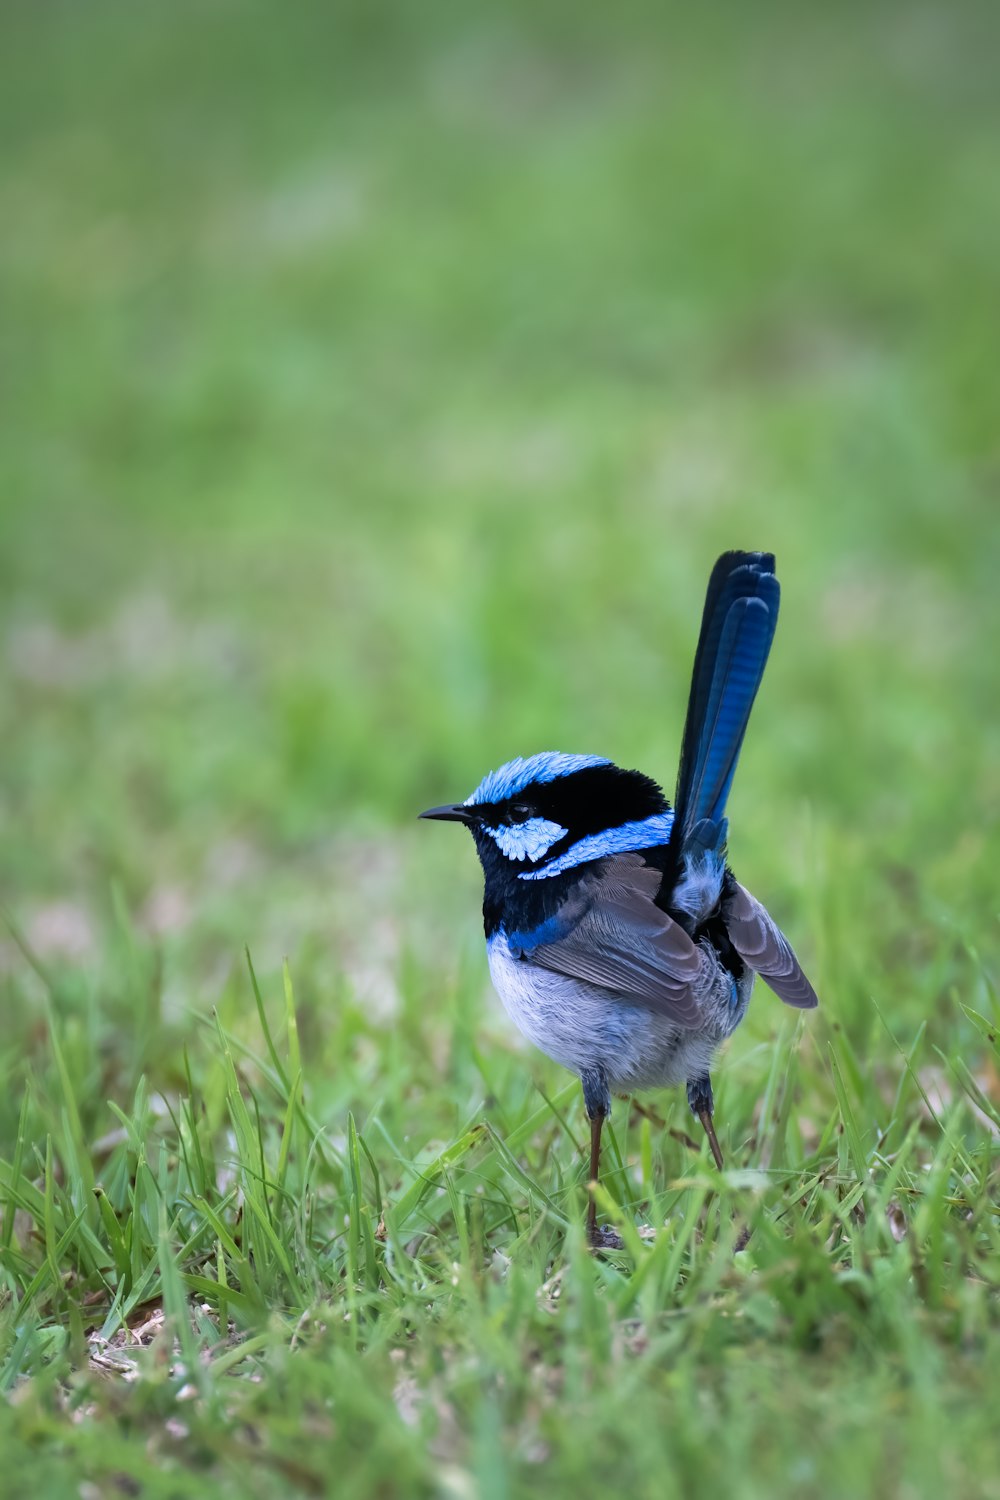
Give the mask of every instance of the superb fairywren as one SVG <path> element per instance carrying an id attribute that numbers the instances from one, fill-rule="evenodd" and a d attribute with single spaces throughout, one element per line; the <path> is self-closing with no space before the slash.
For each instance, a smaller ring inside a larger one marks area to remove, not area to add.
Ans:
<path id="1" fill-rule="evenodd" d="M 726 802 L 751 709 L 764 670 L 778 616 L 779 592 L 772 554 L 732 551 L 719 558 L 709 580 L 688 705 L 674 810 L 654 780 L 597 756 L 544 752 L 513 760 L 487 775 L 466 802 L 429 809 L 420 817 L 464 822 L 472 832 L 485 875 L 484 918 L 489 965 L 494 985 L 514 1023 L 540 1050 L 580 1075 L 591 1130 L 591 1180 L 598 1176 L 601 1132 L 612 1092 L 686 1083 L 689 1104 L 706 1131 L 716 1165 L 724 1165 L 713 1123 L 713 1098 L 709 1071 L 716 1049 L 744 1018 L 756 973 L 785 1003 L 802 1009 L 816 1006 L 817 997 L 783 934 L 760 903 L 737 881 L 727 862 Z M 592 1244 L 613 1243 L 616 1237 L 598 1231 L 593 1193 L 586 1223 Z"/>

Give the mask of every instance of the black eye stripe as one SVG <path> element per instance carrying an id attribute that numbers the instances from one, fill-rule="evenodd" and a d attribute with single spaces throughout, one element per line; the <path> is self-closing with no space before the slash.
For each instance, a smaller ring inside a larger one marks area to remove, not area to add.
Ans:
<path id="1" fill-rule="evenodd" d="M 577 838 L 598 833 L 609 827 L 641 820 L 666 810 L 668 805 L 659 787 L 644 775 L 607 764 L 581 770 L 546 783 L 535 783 L 496 803 L 480 805 L 480 817 L 488 827 L 517 827 L 537 817 L 566 827 Z"/>
<path id="2" fill-rule="evenodd" d="M 607 827 L 637 821 L 663 811 L 668 806 L 660 788 L 642 773 L 625 771 L 613 766 L 586 769 L 531 789 L 533 805 L 529 815 L 541 816 L 570 829 L 576 837 L 600 832 Z M 520 801 L 512 801 L 512 808 L 521 807 Z"/>

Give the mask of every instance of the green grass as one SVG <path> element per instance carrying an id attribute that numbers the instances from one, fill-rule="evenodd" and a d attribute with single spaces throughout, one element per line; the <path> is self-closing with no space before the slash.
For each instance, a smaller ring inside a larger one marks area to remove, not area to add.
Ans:
<path id="1" fill-rule="evenodd" d="M 25 1494 L 171 1496 L 568 1494 L 996 1497 L 1000 1309 L 996 641 L 1000 636 L 996 308 L 999 304 L 995 15 L 973 5 L 722 6 L 696 18 L 650 7 L 298 6 L 281 12 L 215 0 L 150 9 L 52 3 L 8 15 L 0 68 L 0 908 L 0 1354 L 0 1451 Z M 597 1261 L 583 1247 L 585 1121 L 576 1083 L 513 1036 L 486 984 L 473 848 L 459 830 L 413 825 L 419 807 L 466 794 L 492 764 L 542 747 L 599 751 L 672 781 L 704 582 L 715 554 L 733 544 L 777 550 L 784 612 L 731 804 L 734 864 L 783 921 L 821 994 L 822 1010 L 799 1021 L 761 989 L 717 1071 L 717 1120 L 729 1170 L 717 1175 L 677 1093 L 615 1106 L 601 1206 L 627 1244 Z"/>

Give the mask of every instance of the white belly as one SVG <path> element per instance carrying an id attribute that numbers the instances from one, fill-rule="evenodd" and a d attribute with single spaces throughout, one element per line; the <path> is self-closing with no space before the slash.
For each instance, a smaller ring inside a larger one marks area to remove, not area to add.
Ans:
<path id="1" fill-rule="evenodd" d="M 696 1031 L 679 1027 L 660 1012 L 624 1002 L 605 989 L 554 973 L 513 957 L 501 931 L 486 944 L 492 980 L 506 1010 L 520 1031 L 545 1054 L 578 1074 L 598 1067 L 603 1070 L 613 1091 L 628 1092 L 637 1089 L 668 1086 L 707 1074 L 715 1050 L 728 1030 L 707 1018 L 705 1027 Z"/>

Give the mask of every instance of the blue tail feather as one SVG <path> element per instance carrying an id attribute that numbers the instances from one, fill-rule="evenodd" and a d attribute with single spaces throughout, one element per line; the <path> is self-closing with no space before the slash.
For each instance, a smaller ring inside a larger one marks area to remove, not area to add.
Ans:
<path id="1" fill-rule="evenodd" d="M 711 825 L 716 825 L 715 848 L 725 841 L 725 808 L 749 716 L 764 670 L 776 626 L 780 594 L 772 554 L 731 552 L 718 559 L 709 583 L 692 680 L 676 796 L 676 829 L 683 847 L 693 838 L 707 846 L 713 835 Z"/>

